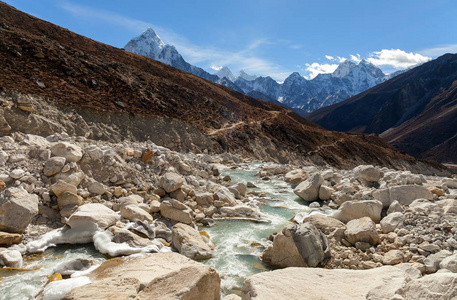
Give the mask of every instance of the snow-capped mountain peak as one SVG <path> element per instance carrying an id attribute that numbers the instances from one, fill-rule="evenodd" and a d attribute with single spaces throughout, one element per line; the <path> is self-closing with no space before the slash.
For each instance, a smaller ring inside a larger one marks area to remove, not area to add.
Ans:
<path id="1" fill-rule="evenodd" d="M 192 65 L 185 61 L 174 46 L 165 44 L 155 32 L 152 28 L 147 28 L 141 35 L 130 40 L 124 48 L 127 51 L 145 56 L 157 60 L 161 62 L 182 70 L 212 81 L 216 82 L 220 79 L 217 76 L 213 75 L 198 67 Z"/>
<path id="2" fill-rule="evenodd" d="M 225 66 L 214 75 L 216 75 L 221 79 L 226 78 L 233 82 L 236 78 L 235 77 L 231 71 L 228 67 Z"/>
<path id="3" fill-rule="evenodd" d="M 158 57 L 166 45 L 150 26 L 149 28 L 145 30 L 142 34 L 137 37 L 133 38 L 124 48 L 128 51 L 133 52 L 145 56 L 155 59 L 158 59 Z"/>
<path id="4" fill-rule="evenodd" d="M 374 65 L 365 59 L 362 59 L 359 64 L 364 65 L 373 65 L 374 67 Z"/>
<path id="5" fill-rule="evenodd" d="M 298 72 L 294 72 L 290 74 L 286 79 L 287 80 L 300 80 L 304 79 L 303 75 L 302 77 Z"/>
<path id="6" fill-rule="evenodd" d="M 259 77 L 255 75 L 251 75 L 247 74 L 244 70 L 241 70 L 235 77 L 236 79 L 241 78 L 247 81 L 253 81 Z"/>
<path id="7" fill-rule="evenodd" d="M 338 78 L 342 78 L 346 76 L 357 66 L 354 62 L 347 60 L 343 61 L 332 74 L 332 76 Z"/>

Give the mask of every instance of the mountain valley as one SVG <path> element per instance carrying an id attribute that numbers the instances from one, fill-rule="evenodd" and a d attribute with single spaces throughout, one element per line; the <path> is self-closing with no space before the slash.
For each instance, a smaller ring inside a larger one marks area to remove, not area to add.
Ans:
<path id="1" fill-rule="evenodd" d="M 270 77 L 258 77 L 242 71 L 235 75 L 226 67 L 214 75 L 187 63 L 173 46 L 164 44 L 151 28 L 121 49 L 104 44 L 30 15 L 0 1 L 0 300 L 19 299 L 55 300 L 158 299 L 204 300 L 335 299 L 457 299 L 457 177 L 454 170 L 433 160 L 419 159 L 409 154 L 449 162 L 456 152 L 456 55 L 448 54 L 390 79 L 370 62 L 344 62 L 331 74 L 320 74 L 310 81 L 295 72 L 280 84 Z"/>

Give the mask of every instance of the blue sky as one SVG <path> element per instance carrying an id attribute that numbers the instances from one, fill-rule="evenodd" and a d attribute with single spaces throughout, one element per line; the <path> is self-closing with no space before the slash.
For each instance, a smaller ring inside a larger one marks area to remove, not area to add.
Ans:
<path id="1" fill-rule="evenodd" d="M 5 2 L 21 10 L 98 41 L 121 48 L 133 37 L 138 35 L 148 27 L 153 27 L 165 43 L 174 45 L 187 61 L 212 73 L 222 66 L 227 66 L 235 73 L 242 69 L 251 74 L 270 76 L 280 82 L 293 72 L 298 72 L 307 78 L 311 78 L 319 73 L 332 72 L 342 59 L 351 59 L 356 62 L 364 58 L 378 66 L 387 73 L 427 61 L 448 52 L 457 53 L 457 17 L 457 1 L 453 0 L 350 0 L 224 0 L 152 0 L 146 1 L 94 0 L 6 0 Z"/>

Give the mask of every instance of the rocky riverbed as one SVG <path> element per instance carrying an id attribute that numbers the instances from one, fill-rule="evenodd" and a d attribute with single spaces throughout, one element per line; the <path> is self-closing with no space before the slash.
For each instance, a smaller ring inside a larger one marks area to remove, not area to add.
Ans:
<path id="1" fill-rule="evenodd" d="M 284 269 L 260 273 L 246 279 L 237 295 L 228 295 L 226 299 L 295 299 L 301 296 L 330 299 L 335 297 L 385 299 L 452 299 L 457 296 L 457 179 L 363 165 L 350 170 L 339 170 L 321 166 L 304 166 L 259 164 L 254 182 L 237 181 L 221 171 L 229 169 L 243 171 L 252 163 L 230 154 L 213 155 L 175 152 L 149 142 L 124 142 L 115 144 L 59 133 L 44 137 L 17 132 L 0 138 L 0 255 L 1 297 L 57 299 L 147 299 L 219 299 L 221 295 L 221 280 L 217 264 L 209 264 L 212 268 L 196 261 L 211 262 L 220 254 L 220 237 L 216 243 L 211 237 L 211 227 L 227 220 L 257 224 L 284 224 L 284 228 L 267 227 L 264 236 L 250 242 L 259 260 L 266 266 Z M 43 271 L 37 285 L 23 293 L 14 294 L 16 281 L 26 269 L 39 268 L 30 258 L 57 245 L 88 244 L 99 253 L 100 257 L 73 257 Z M 282 198 L 261 190 L 264 183 L 276 185 L 278 193 L 298 199 L 293 202 L 282 202 L 291 212 L 291 221 L 277 222 L 262 208 Z M 329 281 L 338 283 L 340 288 L 325 288 Z M 367 278 L 372 278 L 373 284 L 358 284 Z M 227 279 L 222 270 L 222 281 Z M 387 284 L 387 278 L 396 278 Z"/>

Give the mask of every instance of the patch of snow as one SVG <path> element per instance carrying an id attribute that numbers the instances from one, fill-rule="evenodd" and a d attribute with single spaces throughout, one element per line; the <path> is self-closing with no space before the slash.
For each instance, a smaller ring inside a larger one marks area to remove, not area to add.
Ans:
<path id="1" fill-rule="evenodd" d="M 82 286 L 86 285 L 91 283 L 91 280 L 87 277 L 76 277 L 78 278 L 73 278 L 62 280 L 50 282 L 45 288 L 43 294 L 43 300 L 58 300 L 63 298 L 67 293 L 76 288 Z"/>

